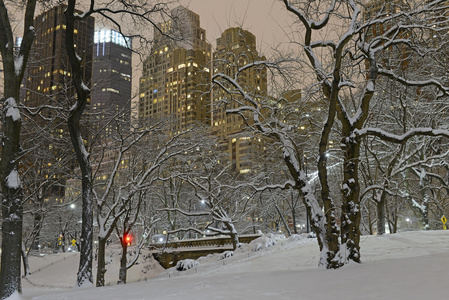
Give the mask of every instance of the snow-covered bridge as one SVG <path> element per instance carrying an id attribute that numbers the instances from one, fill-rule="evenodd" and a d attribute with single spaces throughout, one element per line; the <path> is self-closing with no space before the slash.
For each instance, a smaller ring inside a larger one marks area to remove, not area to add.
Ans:
<path id="1" fill-rule="evenodd" d="M 192 259 L 196 259 L 202 256 L 215 253 L 221 253 L 227 251 L 233 250 L 231 238 L 226 236 L 216 236 L 218 237 L 213 237 L 175 241 L 164 243 L 150 244 L 150 247 L 156 260 L 165 268 L 169 268 L 175 266 L 178 261 L 189 258 Z M 249 234 L 245 235 L 240 235 L 239 238 L 240 243 L 249 243 L 253 240 L 261 236 L 260 234 Z"/>

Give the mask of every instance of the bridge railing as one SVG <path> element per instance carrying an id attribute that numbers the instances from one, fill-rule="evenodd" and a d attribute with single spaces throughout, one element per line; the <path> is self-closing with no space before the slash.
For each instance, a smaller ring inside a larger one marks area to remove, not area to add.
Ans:
<path id="1" fill-rule="evenodd" d="M 153 243 L 149 245 L 150 250 L 157 250 L 162 251 L 165 249 L 179 249 L 200 248 L 219 247 L 223 247 L 232 245 L 232 239 L 228 236 L 218 236 L 214 237 L 210 237 L 204 238 L 183 240 L 175 241 L 171 241 L 164 243 Z M 239 239 L 240 243 L 249 243 L 253 240 L 261 236 L 261 234 L 247 234 L 243 235 L 239 235 Z"/>

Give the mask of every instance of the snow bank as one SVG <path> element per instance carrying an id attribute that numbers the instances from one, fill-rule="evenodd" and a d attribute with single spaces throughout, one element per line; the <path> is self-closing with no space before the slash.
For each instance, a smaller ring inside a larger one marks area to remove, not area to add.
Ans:
<path id="1" fill-rule="evenodd" d="M 299 235 L 297 234 L 293 234 L 287 239 L 289 242 L 293 242 L 301 240 L 303 238 Z"/>
<path id="2" fill-rule="evenodd" d="M 276 239 L 273 234 L 270 233 L 268 234 L 260 237 L 252 241 L 247 245 L 244 246 L 240 248 L 242 252 L 245 252 L 249 251 L 256 252 L 260 250 L 268 248 L 276 244 L 277 243 Z"/>
<path id="3" fill-rule="evenodd" d="M 8 300 L 23 300 L 23 299 L 17 291 L 15 292 L 10 296 L 7 298 L 5 299 Z"/>

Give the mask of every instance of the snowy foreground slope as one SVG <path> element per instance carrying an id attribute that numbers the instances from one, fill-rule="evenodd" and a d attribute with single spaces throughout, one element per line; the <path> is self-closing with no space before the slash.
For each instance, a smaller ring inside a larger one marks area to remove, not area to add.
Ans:
<path id="1" fill-rule="evenodd" d="M 379 237 L 375 236 L 362 237 L 361 241 L 363 260 L 362 264 L 352 264 L 338 270 L 325 270 L 316 268 L 319 254 L 315 239 L 300 239 L 278 240 L 276 244 L 267 248 L 265 241 L 246 246 L 232 257 L 222 260 L 216 255 L 200 259 L 197 267 L 186 271 L 180 272 L 173 269 L 162 271 L 157 279 L 149 279 L 145 282 L 130 283 L 126 285 L 97 288 L 92 287 L 80 289 L 68 288 L 75 282 L 78 259 L 77 254 L 67 253 L 36 258 L 31 261 L 31 270 L 43 269 L 28 277 L 30 282 L 23 280 L 24 293 L 20 296 L 12 296 L 11 299 L 74 300 L 95 299 L 102 300 L 117 299 L 136 300 L 149 299 L 153 300 L 168 299 L 293 299 L 297 300 L 320 299 L 408 299 L 446 299 L 449 294 L 449 231 L 428 231 L 426 232 L 407 232 Z M 129 280 L 137 280 L 161 272 L 158 268 L 150 267 L 151 271 L 143 274 L 138 264 L 130 273 Z M 107 274 L 116 271 L 112 260 Z M 34 286 L 29 283 L 45 285 L 42 287 Z"/>

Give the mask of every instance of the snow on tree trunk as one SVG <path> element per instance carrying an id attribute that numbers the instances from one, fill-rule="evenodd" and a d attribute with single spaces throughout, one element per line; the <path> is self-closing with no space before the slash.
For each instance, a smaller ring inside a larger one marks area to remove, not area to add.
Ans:
<path id="1" fill-rule="evenodd" d="M 361 218 L 360 201 L 360 186 L 358 176 L 360 144 L 358 138 L 352 138 L 351 132 L 343 127 L 343 136 L 345 136 L 344 151 L 344 179 L 342 189 L 342 194 L 343 198 L 342 202 L 341 231 L 341 242 L 343 249 L 342 255 L 346 255 L 343 258 L 344 262 L 351 260 L 356 262 L 360 262 L 360 222 Z"/>
<path id="2" fill-rule="evenodd" d="M 23 193 L 19 177 L 19 173 L 17 172 L 20 152 L 20 138 L 21 120 L 15 114 L 8 114 L 9 111 L 16 110 L 14 98 L 10 97 L 5 103 L 7 108 L 4 125 L 4 135 L 2 151 L 1 171 L 2 199 L 2 242 L 1 265 L 0 288 L 0 296 L 2 300 L 17 291 L 21 292 L 21 263 L 23 207 L 22 201 Z M 18 90 L 14 92 L 18 95 Z"/>
<path id="3" fill-rule="evenodd" d="M 22 154 L 20 146 L 21 118 L 19 108 L 19 98 L 20 84 L 24 76 L 24 72 L 35 36 L 35 30 L 33 26 L 36 0 L 28 0 L 23 18 L 24 22 L 23 40 L 18 52 L 14 47 L 14 35 L 8 13 L 10 7 L 6 7 L 4 1 L 0 1 L 0 50 L 4 81 L 4 89 L 3 94 L 5 98 L 1 100 L 4 113 L 1 126 L 3 132 L 0 173 L 2 200 L 2 245 L 0 279 L 0 299 L 5 299 L 16 292 L 21 293 L 21 268 L 23 212 L 23 190 L 18 172 Z"/>
<path id="4" fill-rule="evenodd" d="M 234 252 L 238 247 L 240 247 L 239 237 L 234 225 L 230 222 L 224 222 L 225 227 L 228 229 L 233 247 Z"/>

